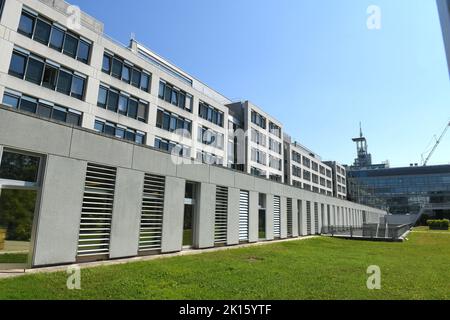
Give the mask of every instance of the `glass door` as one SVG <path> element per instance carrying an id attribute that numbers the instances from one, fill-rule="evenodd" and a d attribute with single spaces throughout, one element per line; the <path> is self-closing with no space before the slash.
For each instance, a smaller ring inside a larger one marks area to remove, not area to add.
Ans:
<path id="1" fill-rule="evenodd" d="M 23 269 L 31 267 L 32 259 L 34 231 L 38 194 L 39 196 L 40 189 L 42 158 L 36 155 L 7 149 L 0 146 L 0 270 Z"/>
<path id="2" fill-rule="evenodd" d="M 192 248 L 194 245 L 195 224 L 196 208 L 196 198 L 198 186 L 195 183 L 187 182 L 186 185 L 184 207 L 184 211 L 183 234 L 183 248 Z"/>

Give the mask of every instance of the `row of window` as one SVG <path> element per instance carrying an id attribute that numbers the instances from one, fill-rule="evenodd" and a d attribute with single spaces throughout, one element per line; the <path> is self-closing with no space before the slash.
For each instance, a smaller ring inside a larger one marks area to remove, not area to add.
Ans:
<path id="1" fill-rule="evenodd" d="M 174 150 L 176 150 L 176 154 L 180 156 L 189 158 L 191 155 L 191 151 L 190 147 L 162 138 L 158 137 L 156 137 L 154 146 L 156 149 L 170 153 L 174 152 Z"/>
<path id="2" fill-rule="evenodd" d="M 276 141 L 271 138 L 269 138 L 269 148 L 270 150 L 275 152 L 281 155 L 282 153 L 282 143 Z"/>
<path id="3" fill-rule="evenodd" d="M 140 144 L 145 144 L 146 134 L 137 130 L 133 129 L 113 123 L 102 119 L 96 118 L 94 127 L 96 131 L 111 136 Z"/>
<path id="4" fill-rule="evenodd" d="M 269 166 L 274 169 L 281 171 L 282 169 L 282 160 L 272 156 L 271 154 L 269 157 Z"/>
<path id="5" fill-rule="evenodd" d="M 49 60 L 46 60 L 31 53 L 25 50 L 15 48 L 13 52 L 9 70 L 9 74 L 52 90 L 54 90 L 81 100 L 84 98 L 86 86 L 86 78 L 85 76 L 74 71 L 61 66 Z"/>
<path id="6" fill-rule="evenodd" d="M 91 43 L 90 41 L 72 33 L 68 32 L 65 28 L 50 21 L 29 10 L 23 10 L 19 23 L 18 32 L 30 38 L 64 54 L 87 64 L 89 63 L 91 51 Z"/>
<path id="7" fill-rule="evenodd" d="M 251 153 L 251 160 L 259 164 L 266 165 L 267 163 L 267 157 L 266 153 L 259 150 L 255 148 L 252 148 Z"/>
<path id="8" fill-rule="evenodd" d="M 251 130 L 251 141 L 255 143 L 264 147 L 265 147 L 267 142 L 266 137 L 264 134 L 253 128 Z"/>
<path id="9" fill-rule="evenodd" d="M 197 150 L 197 155 L 196 157 L 197 161 L 201 162 L 205 164 L 218 165 L 223 165 L 223 158 L 214 154 L 206 152 L 202 150 Z"/>
<path id="10" fill-rule="evenodd" d="M 42 117 L 70 124 L 77 126 L 81 126 L 82 118 L 82 113 L 72 109 L 57 105 L 47 101 L 12 91 L 5 91 L 3 99 L 3 104 L 24 112 L 36 114 Z"/>
<path id="11" fill-rule="evenodd" d="M 206 127 L 202 126 L 198 126 L 198 141 L 206 145 L 207 145 L 211 146 L 215 148 L 222 149 L 224 148 L 224 135 Z"/>
<path id="12" fill-rule="evenodd" d="M 99 88 L 98 100 L 97 105 L 102 108 L 106 109 L 110 111 L 118 113 L 137 120 L 143 122 L 147 122 L 148 112 L 149 106 L 148 102 L 139 99 L 117 89 L 106 86 L 107 85 L 102 84 Z"/>
<path id="13" fill-rule="evenodd" d="M 339 183 L 346 184 L 346 178 L 344 178 L 339 175 L 337 175 L 337 182 Z"/>
<path id="14" fill-rule="evenodd" d="M 199 106 L 199 116 L 204 119 L 208 121 L 221 127 L 224 127 L 224 113 L 221 111 L 211 106 L 204 102 L 200 101 Z"/>
<path id="15" fill-rule="evenodd" d="M 189 120 L 174 113 L 172 113 L 162 109 L 158 109 L 157 112 L 156 126 L 161 129 L 171 132 L 176 132 L 181 135 L 188 136 L 190 137 L 192 132 L 192 122 Z"/>
<path id="16" fill-rule="evenodd" d="M 281 138 L 282 133 L 281 132 L 281 127 L 271 122 L 269 122 L 269 132 L 274 135 L 278 137 L 279 138 Z"/>
<path id="17" fill-rule="evenodd" d="M 121 58 L 116 55 L 110 54 L 105 52 L 103 57 L 102 70 L 105 73 L 134 86 L 146 92 L 150 91 L 151 78 L 151 74 L 142 70 L 142 69 L 125 60 Z"/>
<path id="18" fill-rule="evenodd" d="M 175 87 L 169 83 L 162 80 L 160 80 L 158 97 L 163 100 L 171 104 L 189 112 L 192 112 L 193 106 L 193 97 L 189 94 L 182 90 Z"/>
<path id="19" fill-rule="evenodd" d="M 258 177 L 265 177 L 263 178 L 267 177 L 267 172 L 263 170 L 253 167 L 251 167 L 251 174 Z"/>
<path id="20" fill-rule="evenodd" d="M 255 111 L 252 110 L 251 113 L 251 119 L 252 123 L 253 123 L 258 126 L 264 129 L 268 128 L 267 127 L 267 122 L 266 118 Z"/>

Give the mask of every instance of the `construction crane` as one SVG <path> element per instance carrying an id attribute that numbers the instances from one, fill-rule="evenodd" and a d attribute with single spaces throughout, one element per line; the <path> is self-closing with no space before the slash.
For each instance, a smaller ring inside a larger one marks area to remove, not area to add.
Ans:
<path id="1" fill-rule="evenodd" d="M 446 126 L 439 139 L 437 139 L 435 144 L 433 148 L 423 163 L 423 166 L 427 166 L 428 163 L 431 158 L 439 145 L 447 132 L 450 126 L 450 121 L 449 121 Z M 424 159 L 423 154 L 422 156 L 422 160 Z"/>

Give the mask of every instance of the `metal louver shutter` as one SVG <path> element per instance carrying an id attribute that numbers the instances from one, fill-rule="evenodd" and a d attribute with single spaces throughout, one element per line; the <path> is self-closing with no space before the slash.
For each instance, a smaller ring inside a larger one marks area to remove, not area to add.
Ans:
<path id="1" fill-rule="evenodd" d="M 243 242 L 249 241 L 249 192 L 247 191 L 241 191 L 240 194 L 240 201 L 239 222 L 239 239 L 242 243 Z"/>
<path id="2" fill-rule="evenodd" d="M 314 234 L 318 234 L 319 232 L 319 209 L 318 204 L 316 201 L 314 204 L 314 217 L 315 219 Z"/>
<path id="3" fill-rule="evenodd" d="M 310 235 L 312 234 L 311 217 L 311 202 L 309 201 L 308 200 L 306 204 L 307 224 L 307 234 Z"/>
<path id="4" fill-rule="evenodd" d="M 274 211 L 273 215 L 274 221 L 274 237 L 276 238 L 280 238 L 281 236 L 281 226 L 280 207 L 280 197 L 278 196 L 274 196 Z"/>
<path id="5" fill-rule="evenodd" d="M 89 163 L 87 169 L 81 216 L 77 255 L 80 257 L 103 255 L 109 254 L 110 236 L 114 198 L 116 174 L 116 168 L 108 167 Z"/>
<path id="6" fill-rule="evenodd" d="M 216 196 L 215 219 L 215 244 L 218 245 L 226 244 L 227 242 L 228 205 L 228 188 L 224 187 L 216 186 Z"/>
<path id="7" fill-rule="evenodd" d="M 144 179 L 144 185 L 142 205 L 140 227 L 139 248 L 139 252 L 161 250 L 164 206 L 165 186 L 165 177 L 149 174 L 145 174 Z"/>
<path id="8" fill-rule="evenodd" d="M 292 237 L 293 235 L 293 221 L 292 202 L 292 198 L 288 198 L 287 201 L 287 233 L 288 237 Z"/>

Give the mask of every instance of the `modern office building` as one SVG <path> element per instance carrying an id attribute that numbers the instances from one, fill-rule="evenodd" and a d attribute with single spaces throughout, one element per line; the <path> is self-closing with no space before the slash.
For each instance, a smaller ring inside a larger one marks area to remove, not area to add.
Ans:
<path id="1" fill-rule="evenodd" d="M 286 174 L 287 183 L 293 186 L 324 195 L 333 196 L 333 191 L 332 170 L 329 166 L 322 162 L 321 158 L 316 154 L 305 147 L 294 141 L 286 134 L 284 138 L 285 166 L 287 167 Z"/>
<path id="2" fill-rule="evenodd" d="M 381 208 L 393 214 L 416 214 L 420 212 L 422 208 L 426 206 L 433 207 L 440 207 L 441 205 L 450 203 L 450 165 L 444 165 L 440 166 L 415 166 L 400 168 L 357 170 L 352 170 L 348 172 L 348 176 L 349 200 L 371 206 Z M 431 213 L 439 217 L 449 217 L 450 210 L 431 210 Z"/>
<path id="3" fill-rule="evenodd" d="M 334 161 L 326 161 L 323 163 L 327 165 L 332 169 L 333 187 L 333 196 L 334 196 L 341 199 L 347 199 L 347 173 L 346 168 L 342 165 Z"/>
<path id="4" fill-rule="evenodd" d="M 241 128 L 247 133 L 246 137 L 245 150 L 241 151 L 245 158 L 245 166 L 244 171 L 253 175 L 266 178 L 279 182 L 284 182 L 283 129 L 282 124 L 255 105 L 248 101 L 232 103 L 228 105 L 230 111 L 241 125 Z"/>
<path id="5" fill-rule="evenodd" d="M 113 259 L 181 251 L 187 247 L 196 249 L 301 236 L 320 233 L 322 226 L 339 225 L 361 226 L 365 222 L 378 222 L 385 211 L 331 197 L 332 187 L 326 188 L 328 192 L 315 193 L 277 182 L 283 180 L 282 125 L 249 102 L 235 104 L 132 39 L 130 46 L 123 46 L 103 35 L 103 24 L 82 12 L 79 24 L 73 22 L 72 7 L 60 0 L 1 0 L 3 10 L 0 19 L 0 216 L 0 269 L 21 266 L 36 267 L 106 259 Z M 228 147 L 240 148 L 242 139 L 229 136 L 229 126 L 257 129 L 256 141 L 243 143 L 247 151 L 244 172 L 240 172 L 239 155 L 228 155 Z M 268 159 L 265 165 L 259 163 L 261 153 L 252 151 L 262 147 Z M 267 174 L 255 177 L 251 169 L 266 170 Z M 262 133 L 266 136 L 266 146 L 260 146 Z"/>

